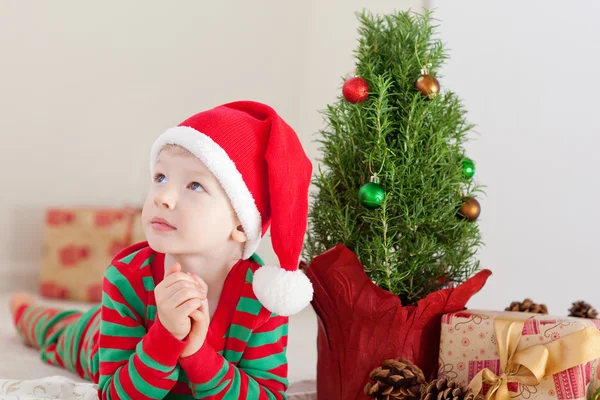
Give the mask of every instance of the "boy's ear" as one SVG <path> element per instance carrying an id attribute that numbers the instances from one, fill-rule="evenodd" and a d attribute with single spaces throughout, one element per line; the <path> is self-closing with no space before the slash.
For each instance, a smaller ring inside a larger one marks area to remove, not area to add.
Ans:
<path id="1" fill-rule="evenodd" d="M 247 236 L 242 226 L 243 225 L 238 225 L 232 232 L 232 238 L 236 241 L 242 243 L 246 242 L 247 240 Z"/>

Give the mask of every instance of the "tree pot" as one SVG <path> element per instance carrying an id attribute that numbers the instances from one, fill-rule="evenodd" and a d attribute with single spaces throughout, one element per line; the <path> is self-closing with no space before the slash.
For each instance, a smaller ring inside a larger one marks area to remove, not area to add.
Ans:
<path id="1" fill-rule="evenodd" d="M 311 303 L 318 317 L 318 330 L 317 393 L 319 399 L 334 400 L 368 399 L 363 390 L 369 379 L 368 374 L 386 359 L 399 357 L 410 360 L 422 369 L 427 379 L 434 378 L 437 374 L 441 319 L 443 314 L 464 310 L 469 299 L 481 289 L 491 274 L 490 270 L 482 270 L 463 283 L 453 288 L 446 288 L 429 294 L 414 306 L 403 306 L 397 296 L 375 285 L 366 274 L 356 255 L 343 245 L 338 245 L 313 259 L 305 272 L 314 286 L 314 296 Z"/>

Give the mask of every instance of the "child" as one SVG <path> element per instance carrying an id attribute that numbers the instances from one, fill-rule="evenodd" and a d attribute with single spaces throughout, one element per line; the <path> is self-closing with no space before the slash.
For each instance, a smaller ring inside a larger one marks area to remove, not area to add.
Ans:
<path id="1" fill-rule="evenodd" d="M 99 397 L 105 399 L 213 398 L 218 399 L 283 399 L 288 385 L 286 356 L 288 316 L 302 310 L 312 299 L 312 284 L 298 267 L 306 226 L 311 166 L 294 131 L 268 106 L 255 102 L 235 102 L 196 114 L 178 126 L 168 130 L 157 139 L 151 150 L 152 185 L 143 208 L 142 219 L 147 242 L 131 246 L 116 256 L 105 272 L 102 304 L 84 313 L 36 307 L 27 294 L 16 294 L 10 302 L 15 324 L 24 342 L 40 349 L 44 362 L 67 368 L 83 378 L 98 383 Z M 271 222 L 272 245 L 282 266 L 264 266 L 252 255 Z"/>

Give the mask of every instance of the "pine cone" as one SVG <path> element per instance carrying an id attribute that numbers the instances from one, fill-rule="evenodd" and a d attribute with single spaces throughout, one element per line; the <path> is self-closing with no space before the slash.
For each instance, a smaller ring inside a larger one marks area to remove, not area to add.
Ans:
<path id="1" fill-rule="evenodd" d="M 595 309 L 589 304 L 583 301 L 578 301 L 573 303 L 571 309 L 570 307 L 570 312 L 569 316 L 574 317 L 582 318 L 595 319 L 598 317 L 598 313 L 596 309 Z"/>
<path id="2" fill-rule="evenodd" d="M 510 306 L 505 309 L 506 311 L 523 312 L 531 313 L 548 314 L 548 310 L 545 304 L 538 304 L 534 303 L 531 299 L 527 298 L 522 302 L 518 302 L 516 301 L 511 303 Z"/>
<path id="3" fill-rule="evenodd" d="M 452 399 L 457 400 L 483 400 L 484 396 L 480 394 L 475 395 L 472 389 L 468 388 L 463 384 L 459 384 L 455 381 L 442 378 L 433 381 L 424 389 L 421 396 L 421 400 L 448 400 Z"/>
<path id="4" fill-rule="evenodd" d="M 370 375 L 370 381 L 365 387 L 365 394 L 372 398 L 382 400 L 391 400 L 420 399 L 421 393 L 421 388 L 426 382 L 422 370 L 411 362 L 403 359 L 389 359 L 384 361 L 383 365 L 374 369 Z"/>

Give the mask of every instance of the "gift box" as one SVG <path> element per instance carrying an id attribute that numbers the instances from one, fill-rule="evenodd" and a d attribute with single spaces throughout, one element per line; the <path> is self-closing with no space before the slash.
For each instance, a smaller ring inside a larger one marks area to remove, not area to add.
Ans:
<path id="1" fill-rule="evenodd" d="M 438 376 L 468 384 L 476 391 L 486 395 L 486 399 L 500 400 L 517 399 L 590 399 L 598 385 L 598 362 L 600 358 L 600 321 L 596 320 L 513 312 L 473 311 L 468 310 L 442 316 L 439 368 Z"/>
<path id="2" fill-rule="evenodd" d="M 89 302 L 101 302 L 103 274 L 115 254 L 128 245 L 145 240 L 141 227 L 141 210 L 137 208 L 100 209 L 86 208 L 67 209 L 63 208 L 47 209 L 44 236 L 43 262 L 41 267 L 39 292 L 44 297 L 65 299 Z"/>

